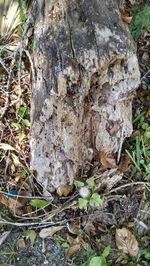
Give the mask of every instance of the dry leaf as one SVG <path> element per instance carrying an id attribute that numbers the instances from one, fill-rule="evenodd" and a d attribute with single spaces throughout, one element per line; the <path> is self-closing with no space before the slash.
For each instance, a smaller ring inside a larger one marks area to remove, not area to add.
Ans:
<path id="1" fill-rule="evenodd" d="M 57 232 L 64 228 L 64 226 L 53 226 L 51 227 L 45 228 L 40 231 L 39 236 L 43 239 L 48 238 L 46 237 L 51 237 Z"/>
<path id="2" fill-rule="evenodd" d="M 71 235 L 67 234 L 67 240 L 68 242 L 71 246 L 76 245 L 81 243 L 81 239 L 78 235 L 76 238 L 73 238 Z"/>
<path id="3" fill-rule="evenodd" d="M 96 190 L 98 187 L 99 186 L 100 187 L 106 188 L 104 189 L 108 191 L 110 190 L 117 185 L 118 181 L 119 183 L 123 177 L 123 173 L 120 173 L 115 171 L 114 174 L 110 175 L 112 174 L 109 175 L 109 171 L 108 174 L 106 177 L 105 175 L 101 177 L 100 181 L 98 185 L 98 186 L 96 186 Z M 110 171 L 112 170 L 108 170 Z"/>
<path id="4" fill-rule="evenodd" d="M 15 197 L 11 198 L 13 197 L 9 198 L 8 203 L 9 208 L 14 214 L 21 215 L 22 214 L 22 210 L 20 209 L 24 206 L 22 204 L 17 197 Z"/>
<path id="5" fill-rule="evenodd" d="M 84 228 L 85 232 L 90 236 L 90 235 L 95 236 L 96 234 L 96 230 L 92 222 L 87 222 Z"/>
<path id="6" fill-rule="evenodd" d="M 17 198 L 18 197 L 14 197 L 8 198 L 2 194 L 0 194 L 0 203 L 4 204 L 5 206 L 9 207 L 10 210 L 15 214 L 16 214 L 20 215 L 21 213 L 21 207 L 23 206 L 19 201 Z"/>
<path id="7" fill-rule="evenodd" d="M 16 245 L 18 250 L 19 249 L 24 249 L 26 246 L 25 242 L 23 238 L 19 238 L 21 239 L 18 239 Z"/>
<path id="8" fill-rule="evenodd" d="M 115 158 L 114 157 L 112 153 L 110 152 L 101 151 L 100 154 L 100 160 L 103 166 L 107 168 L 115 168 L 117 167 Z"/>
<path id="9" fill-rule="evenodd" d="M 122 20 L 126 23 L 129 24 L 131 23 L 132 17 L 133 16 L 127 16 L 121 15 Z"/>
<path id="10" fill-rule="evenodd" d="M 76 244 L 78 245 L 74 245 L 68 248 L 66 254 L 67 258 L 69 258 L 73 256 L 75 254 L 80 250 L 80 244 Z"/>
<path id="11" fill-rule="evenodd" d="M 147 60 L 149 59 L 149 53 L 146 51 L 145 51 L 142 56 L 142 59 Z"/>
<path id="12" fill-rule="evenodd" d="M 69 223 L 71 224 L 67 223 L 67 228 L 69 232 L 70 233 L 74 235 L 79 235 L 80 233 L 80 229 L 78 224 L 76 223 Z"/>
<path id="13" fill-rule="evenodd" d="M 124 254 L 128 254 L 133 257 L 138 255 L 139 250 L 138 243 L 135 237 L 128 229 L 124 227 L 125 228 L 120 229 L 116 229 L 116 234 L 115 236 L 117 248 L 123 252 Z"/>
<path id="14" fill-rule="evenodd" d="M 18 156 L 16 156 L 13 152 L 11 155 L 13 162 L 16 167 L 22 166 L 22 165 L 19 160 Z"/>
<path id="15" fill-rule="evenodd" d="M 131 161 L 128 155 L 127 154 L 123 154 L 121 157 L 121 158 L 118 169 L 123 173 L 127 171 L 129 168 L 130 163 L 131 165 Z"/>
<path id="16" fill-rule="evenodd" d="M 124 8 L 120 8 L 119 11 L 120 9 L 120 14 L 122 19 L 125 23 L 130 24 L 132 19 L 132 17 L 125 14 L 127 13 L 125 12 Z"/>
<path id="17" fill-rule="evenodd" d="M 15 150 L 15 148 L 14 148 L 10 145 L 6 143 L 0 143 L 0 149 L 7 151 L 10 150 Z"/>
<path id="18" fill-rule="evenodd" d="M 63 185 L 59 186 L 59 188 L 57 190 L 57 194 L 60 196 L 68 196 L 71 192 L 73 188 L 73 186 L 69 185 Z"/>
<path id="19" fill-rule="evenodd" d="M 11 164 L 10 168 L 11 170 L 12 175 L 16 170 L 15 165 L 13 164 Z"/>

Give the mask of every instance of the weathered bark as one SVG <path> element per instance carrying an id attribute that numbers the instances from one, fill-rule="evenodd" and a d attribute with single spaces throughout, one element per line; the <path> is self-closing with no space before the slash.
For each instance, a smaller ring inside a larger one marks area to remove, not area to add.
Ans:
<path id="1" fill-rule="evenodd" d="M 60 186 L 60 184 L 72 183 L 74 178 L 79 174 L 81 168 L 85 162 L 91 161 L 96 154 L 100 151 L 110 151 L 114 153 L 118 152 L 120 144 L 120 138 L 124 138 L 130 135 L 132 131 L 132 99 L 133 92 L 139 83 L 140 76 L 133 42 L 130 35 L 120 17 L 116 0 L 62 0 L 58 1 L 54 0 L 35 0 L 34 5 L 35 31 L 35 39 L 34 58 L 36 74 L 36 78 L 32 85 L 32 92 L 31 115 L 32 119 L 31 134 L 31 148 L 32 158 L 31 165 L 33 169 L 37 171 L 37 175 L 38 181 L 51 190 Z"/>

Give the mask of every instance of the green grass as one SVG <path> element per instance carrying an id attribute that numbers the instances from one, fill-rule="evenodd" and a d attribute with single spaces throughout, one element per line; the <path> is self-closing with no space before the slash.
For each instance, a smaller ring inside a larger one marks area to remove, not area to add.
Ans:
<path id="1" fill-rule="evenodd" d="M 126 151 L 132 162 L 136 170 L 137 171 L 141 173 L 145 180 L 150 181 L 150 126 L 146 120 L 143 113 L 142 115 L 141 115 L 139 115 L 134 121 L 134 126 L 137 131 L 138 129 L 138 134 L 135 138 L 131 138 L 127 144 L 127 146 Z"/>
<path id="2" fill-rule="evenodd" d="M 130 26 L 130 30 L 133 37 L 136 41 L 145 31 L 150 31 L 150 4 L 148 4 L 142 5 L 144 4 L 136 6 Z"/>

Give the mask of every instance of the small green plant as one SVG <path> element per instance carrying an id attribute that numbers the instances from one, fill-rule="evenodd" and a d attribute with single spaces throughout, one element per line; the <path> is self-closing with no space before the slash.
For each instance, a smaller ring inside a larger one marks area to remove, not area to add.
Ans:
<path id="1" fill-rule="evenodd" d="M 141 9 L 141 5 L 139 5 L 139 10 L 134 13 L 133 16 L 130 26 L 131 33 L 134 39 L 138 39 L 144 32 L 145 31 L 150 31 L 150 5 L 146 4 L 142 7 L 142 11 Z"/>
<path id="2" fill-rule="evenodd" d="M 79 188 L 79 193 L 81 197 L 78 200 L 79 208 L 81 209 L 87 207 L 88 204 L 93 207 L 99 207 L 102 203 L 103 202 L 100 196 L 97 192 L 94 192 L 95 184 L 94 177 L 91 177 L 87 179 L 85 183 L 80 181 L 75 180 L 74 183 L 74 184 L 78 190 Z"/>
<path id="3" fill-rule="evenodd" d="M 127 153 L 134 165 L 137 171 L 141 172 L 146 179 L 149 180 L 150 176 L 150 126 L 145 120 L 144 114 L 137 119 L 135 119 L 135 126 L 140 133 L 139 135 L 134 138 L 136 139 L 132 139 L 132 142 L 131 142 L 126 150 Z"/>
<path id="4" fill-rule="evenodd" d="M 42 199 L 33 199 L 30 201 L 30 205 L 36 208 L 42 208 L 48 205 L 50 203 L 46 200 Z"/>
<path id="5" fill-rule="evenodd" d="M 23 25 L 26 19 L 27 7 L 27 1 L 25 0 L 19 0 L 20 17 L 19 15 L 19 17 L 21 24 L 18 28 L 18 32 L 21 36 L 23 32 Z"/>
<path id="6" fill-rule="evenodd" d="M 12 125 L 18 132 L 19 136 L 19 140 L 20 142 L 25 139 L 26 135 L 24 131 L 25 128 L 29 128 L 30 127 L 30 123 L 28 118 L 29 114 L 29 108 L 27 106 L 23 105 L 24 106 L 20 106 L 16 113 L 17 115 L 17 120 L 19 121 L 12 123 Z"/>
<path id="7" fill-rule="evenodd" d="M 25 167 L 23 168 L 21 173 L 23 177 L 27 177 L 29 175 L 30 171 L 31 170 L 27 167 Z"/>
<path id="8" fill-rule="evenodd" d="M 110 252 L 110 246 L 107 246 L 104 250 L 101 256 L 96 256 L 92 257 L 90 261 L 88 266 L 106 266 L 108 265 L 106 259 Z"/>
<path id="9" fill-rule="evenodd" d="M 142 238 L 142 247 L 143 247 L 140 254 L 140 260 L 142 264 L 142 265 L 146 266 L 150 265 L 150 236 L 145 236 L 143 237 Z"/>
<path id="10" fill-rule="evenodd" d="M 1 257 L 4 256 L 6 257 L 6 260 L 4 265 L 14 265 L 15 257 L 16 253 L 14 249 L 14 246 L 9 244 L 8 243 L 7 248 L 5 251 L 0 252 L 0 255 Z"/>

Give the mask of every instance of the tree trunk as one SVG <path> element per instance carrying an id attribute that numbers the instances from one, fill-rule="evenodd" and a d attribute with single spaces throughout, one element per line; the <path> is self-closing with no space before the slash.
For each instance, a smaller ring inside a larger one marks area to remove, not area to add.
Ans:
<path id="1" fill-rule="evenodd" d="M 72 184 L 74 178 L 78 177 L 83 166 L 86 162 L 90 162 L 102 151 L 117 153 L 120 148 L 122 139 L 130 135 L 132 131 L 132 103 L 133 93 L 138 85 L 140 77 L 134 45 L 126 26 L 120 17 L 118 8 L 117 1 L 113 0 L 35 0 L 33 4 L 35 27 L 35 36 L 34 59 L 36 76 L 32 83 L 32 90 L 31 113 L 32 120 L 31 133 L 31 152 L 32 156 L 31 167 L 37 171 L 37 179 L 45 187 L 51 191 L 57 188 L 62 184 Z"/>

